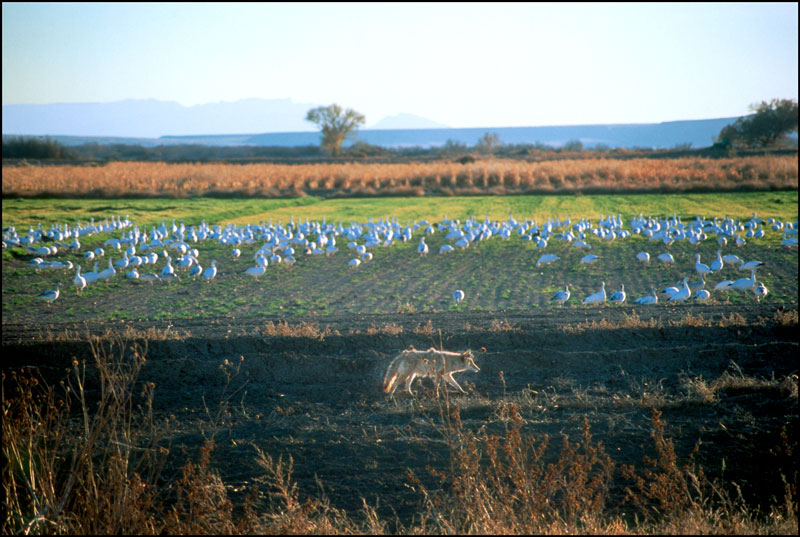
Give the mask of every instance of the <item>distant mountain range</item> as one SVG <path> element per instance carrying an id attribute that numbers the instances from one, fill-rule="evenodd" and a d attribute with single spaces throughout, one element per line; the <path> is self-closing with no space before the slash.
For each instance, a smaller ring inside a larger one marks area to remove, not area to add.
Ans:
<path id="1" fill-rule="evenodd" d="M 151 146 L 176 144 L 285 146 L 317 145 L 321 135 L 304 119 L 308 110 L 319 105 L 293 102 L 289 99 L 250 99 L 184 107 L 178 103 L 150 100 L 128 100 L 109 103 L 71 103 L 36 105 L 27 104 L 3 105 L 2 135 L 48 136 L 66 145 L 89 143 L 112 144 L 118 143 Z M 420 116 L 404 113 L 384 118 L 357 133 L 346 145 L 356 141 L 387 147 L 431 147 L 443 145 L 448 141 L 473 146 L 485 132 L 496 132 L 501 143 L 524 144 L 541 143 L 557 147 L 571 141 L 579 141 L 585 146 L 670 148 L 687 143 L 696 148 L 710 146 L 722 128 L 735 121 L 735 117 L 714 119 L 677 121 L 651 124 L 616 124 L 575 126 L 451 128 Z M 179 136 L 162 133 L 184 133 Z"/>
<path id="2" fill-rule="evenodd" d="M 152 138 L 167 135 L 225 135 L 246 133 L 314 131 L 315 126 L 304 119 L 309 109 L 321 105 L 306 103 L 296 103 L 289 99 L 248 99 L 231 102 L 212 103 L 185 107 L 176 102 L 159 101 L 154 99 L 138 100 L 133 99 L 107 103 L 75 103 L 3 105 L 2 134 L 90 136 L 97 137 Z M 417 115 L 404 113 L 384 118 L 369 127 L 373 129 L 449 128 L 447 126 Z"/>

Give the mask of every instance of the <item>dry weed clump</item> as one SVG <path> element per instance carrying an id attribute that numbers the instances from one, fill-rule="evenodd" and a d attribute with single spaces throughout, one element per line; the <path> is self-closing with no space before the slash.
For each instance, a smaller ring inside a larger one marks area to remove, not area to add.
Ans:
<path id="1" fill-rule="evenodd" d="M 586 321 L 572 325 L 565 325 L 561 327 L 562 331 L 568 334 L 579 334 L 589 330 L 606 330 L 629 329 L 655 329 L 664 327 L 661 317 L 657 319 L 653 317 L 643 321 L 634 310 L 630 314 L 624 314 L 622 320 L 614 322 L 606 319 Z"/>
<path id="2" fill-rule="evenodd" d="M 90 396 L 95 390 L 87 387 L 87 366 L 75 358 L 70 379 L 56 390 L 31 371 L 3 373 L 3 476 L 4 508 L 3 533 L 154 533 L 161 527 L 157 514 L 159 476 L 169 450 L 160 437 L 161 425 L 153 417 L 152 405 L 155 386 L 151 383 L 137 387 L 136 380 L 145 361 L 144 356 L 137 348 L 127 349 L 120 340 L 110 342 L 95 338 L 90 340 L 100 394 Z M 119 359 L 112 354 L 116 345 L 122 355 Z"/>
<path id="3" fill-rule="evenodd" d="M 134 162 L 112 162 L 102 166 L 4 166 L 2 173 L 3 195 L 32 196 L 47 192 L 55 196 L 77 196 L 118 197 L 122 195 L 143 197 L 240 196 L 279 197 L 313 195 L 324 196 L 398 196 L 538 193 L 553 192 L 587 193 L 641 191 L 675 192 L 756 189 L 796 189 L 798 185 L 797 158 L 789 156 L 754 156 L 737 158 L 710 159 L 697 157 L 670 159 L 617 159 L 593 158 L 539 162 L 522 160 L 491 160 L 460 164 L 448 160 L 399 164 L 343 163 L 286 165 L 258 163 L 249 164 Z"/>
<path id="4" fill-rule="evenodd" d="M 513 325 L 506 319 L 501 320 L 499 319 L 493 319 L 490 326 L 488 330 L 491 332 L 518 332 L 522 329 L 518 326 Z"/>
<path id="5" fill-rule="evenodd" d="M 36 335 L 37 341 L 49 343 L 58 343 L 80 341 L 95 338 L 108 341 L 121 340 L 129 343 L 153 341 L 173 341 L 182 340 L 192 336 L 188 330 L 181 331 L 173 330 L 171 325 L 161 328 L 154 327 L 144 328 L 137 328 L 127 324 L 121 329 L 107 328 L 103 334 L 93 334 L 88 325 L 83 329 L 72 329 L 66 328 L 62 331 L 56 332 L 47 330 Z"/>
<path id="6" fill-rule="evenodd" d="M 297 324 L 291 325 L 286 321 L 279 321 L 276 323 L 270 320 L 264 326 L 261 332 L 263 337 L 294 337 L 309 338 L 321 340 L 330 335 L 336 335 L 339 333 L 328 326 L 321 330 L 315 323 L 303 322 Z"/>
<path id="7" fill-rule="evenodd" d="M 384 323 L 384 326 L 378 327 L 373 324 L 368 328 L 367 327 L 366 333 L 369 335 L 380 335 L 382 334 L 394 336 L 401 334 L 403 331 L 403 327 L 397 323 L 392 322 L 388 323 Z"/>
<path id="8" fill-rule="evenodd" d="M 794 326 L 798 325 L 798 310 L 795 309 L 786 311 L 788 310 L 779 309 L 774 316 L 774 320 L 778 325 L 785 326 Z"/>

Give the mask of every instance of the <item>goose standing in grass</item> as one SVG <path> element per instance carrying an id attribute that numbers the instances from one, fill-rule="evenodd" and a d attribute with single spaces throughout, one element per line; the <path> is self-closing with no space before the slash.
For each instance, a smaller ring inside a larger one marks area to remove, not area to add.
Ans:
<path id="1" fill-rule="evenodd" d="M 426 256 L 427 255 L 429 251 L 429 247 L 428 246 L 425 242 L 425 237 L 421 237 L 420 244 L 419 244 L 417 249 L 418 253 L 422 256 Z"/>
<path id="2" fill-rule="evenodd" d="M 50 303 L 50 306 L 59 297 L 61 284 L 62 283 L 58 282 L 55 289 L 45 291 L 37 296 L 36 298 L 42 300 L 46 301 Z"/>
<path id="3" fill-rule="evenodd" d="M 755 269 L 760 268 L 764 263 L 760 261 L 751 261 L 744 263 L 744 262 L 740 265 L 739 270 L 742 271 L 749 271 Z"/>
<path id="4" fill-rule="evenodd" d="M 84 273 L 82 276 L 85 280 L 88 285 L 96 282 L 98 278 L 98 270 L 99 262 L 95 261 L 94 270 L 91 272 Z"/>
<path id="5" fill-rule="evenodd" d="M 257 264 L 257 266 L 249 268 L 245 272 L 256 279 L 266 273 L 266 265 Z"/>
<path id="6" fill-rule="evenodd" d="M 167 264 L 163 267 L 161 272 L 161 276 L 165 276 L 169 274 L 174 274 L 174 269 L 171 264 L 171 259 L 172 259 L 168 254 L 167 257 Z"/>
<path id="7" fill-rule="evenodd" d="M 361 264 L 361 260 L 358 258 L 354 258 L 349 261 L 349 266 L 355 269 L 356 268 Z"/>
<path id="8" fill-rule="evenodd" d="M 105 269 L 98 274 L 98 280 L 109 280 L 115 276 L 116 272 L 112 263 L 113 258 L 109 257 L 109 268 Z"/>
<path id="9" fill-rule="evenodd" d="M 673 257 L 670 253 L 662 253 L 656 258 L 660 261 L 666 265 L 674 265 L 675 261 Z"/>
<path id="10" fill-rule="evenodd" d="M 694 297 L 693 297 L 695 301 L 699 302 L 703 302 L 709 299 L 710 297 L 710 293 L 708 290 L 704 289 L 700 289 L 695 293 Z"/>
<path id="11" fill-rule="evenodd" d="M 655 289 L 652 289 L 652 294 L 641 297 L 633 301 L 638 304 L 644 305 L 648 305 L 657 304 L 658 300 L 657 294 Z"/>
<path id="12" fill-rule="evenodd" d="M 717 257 L 713 260 L 709 266 L 712 272 L 718 272 L 722 270 L 724 266 L 724 261 L 721 255 L 721 250 L 717 250 Z"/>
<path id="13" fill-rule="evenodd" d="M 598 292 L 587 297 L 583 300 L 582 304 L 587 305 L 600 304 L 605 303 L 606 299 L 605 283 L 604 280 L 601 284 L 601 291 Z"/>
<path id="14" fill-rule="evenodd" d="M 156 281 L 160 280 L 160 278 L 157 274 L 153 273 L 144 273 L 146 274 L 141 274 L 139 279 L 143 281 L 148 281 L 152 284 L 155 280 Z"/>
<path id="15" fill-rule="evenodd" d="M 83 290 L 87 285 L 86 279 L 81 274 L 81 266 L 77 264 L 77 270 L 76 275 L 74 279 L 74 284 L 76 288 L 76 294 L 81 295 Z"/>
<path id="16" fill-rule="evenodd" d="M 734 254 L 728 254 L 724 256 L 722 256 L 723 261 L 731 265 L 742 265 L 744 262 L 740 257 Z"/>
<path id="17" fill-rule="evenodd" d="M 717 292 L 728 291 L 731 286 L 734 282 L 731 280 L 724 280 L 718 283 L 717 283 L 713 289 L 714 292 Z"/>
<path id="18" fill-rule="evenodd" d="M 453 298 L 454 300 L 456 305 L 458 305 L 463 301 L 465 297 L 465 292 L 464 294 L 463 290 L 458 289 L 453 292 Z"/>
<path id="19" fill-rule="evenodd" d="M 191 268 L 189 271 L 189 275 L 192 279 L 196 279 L 197 277 L 202 275 L 203 271 L 202 267 L 199 263 L 195 263 Z"/>
<path id="20" fill-rule="evenodd" d="M 766 297 L 768 293 L 768 289 L 766 287 L 762 282 L 758 282 L 754 289 L 754 293 L 758 302 L 760 302 L 760 299 Z"/>
<path id="21" fill-rule="evenodd" d="M 567 284 L 563 290 L 557 292 L 551 297 L 550 301 L 555 302 L 560 305 L 562 305 L 568 301 L 570 297 L 569 285 Z"/>
<path id="22" fill-rule="evenodd" d="M 636 256 L 637 260 L 641 262 L 642 264 L 646 266 L 648 265 L 650 260 L 650 256 L 648 252 L 639 252 Z"/>
<path id="23" fill-rule="evenodd" d="M 203 281 L 210 281 L 214 279 L 217 273 L 216 260 L 213 260 L 210 267 L 205 270 L 203 274 Z"/>
<path id="24" fill-rule="evenodd" d="M 686 300 L 691 297 L 691 292 L 688 285 L 688 277 L 683 277 L 683 283 L 682 288 L 678 289 L 677 293 L 674 293 L 669 297 L 668 302 L 682 302 Z"/>
<path id="25" fill-rule="evenodd" d="M 621 289 L 611 295 L 608 299 L 610 303 L 614 303 L 623 304 L 626 299 L 626 294 L 624 290 L 624 284 L 621 284 Z"/>
<path id="26" fill-rule="evenodd" d="M 543 254 L 537 262 L 536 265 L 537 268 L 543 265 L 547 265 L 559 259 L 558 256 L 551 254 Z"/>
<path id="27" fill-rule="evenodd" d="M 160 277 L 159 280 L 167 282 L 176 281 L 180 281 L 180 279 L 177 273 L 170 273 Z"/>
<path id="28" fill-rule="evenodd" d="M 731 284 L 730 289 L 731 289 L 743 292 L 743 293 L 749 290 L 753 290 L 755 288 L 756 284 L 755 274 L 756 270 L 755 268 L 751 269 L 751 274 L 750 278 L 741 278 L 735 281 Z"/>
<path id="29" fill-rule="evenodd" d="M 711 270 L 709 266 L 700 262 L 700 253 L 695 253 L 696 260 L 695 265 L 695 269 L 699 275 L 703 276 L 711 272 Z"/>
<path id="30" fill-rule="evenodd" d="M 139 279 L 140 275 L 137 268 L 135 266 L 132 270 L 127 273 L 126 272 L 126 277 L 130 279 Z"/>
<path id="31" fill-rule="evenodd" d="M 445 254 L 450 253 L 454 251 L 454 249 L 451 245 L 447 244 L 445 244 L 440 247 L 439 253 L 441 254 Z"/>
<path id="32" fill-rule="evenodd" d="M 597 255 L 593 254 L 586 254 L 579 262 L 579 264 L 592 264 L 598 260 L 599 258 Z"/>
<path id="33" fill-rule="evenodd" d="M 232 256 L 235 262 L 236 261 L 237 261 L 241 255 L 241 250 L 238 248 L 233 248 L 232 251 Z"/>
<path id="34" fill-rule="evenodd" d="M 705 288 L 705 274 L 700 274 L 700 280 L 696 281 L 689 282 L 689 288 L 692 293 L 694 293 L 701 289 Z"/>

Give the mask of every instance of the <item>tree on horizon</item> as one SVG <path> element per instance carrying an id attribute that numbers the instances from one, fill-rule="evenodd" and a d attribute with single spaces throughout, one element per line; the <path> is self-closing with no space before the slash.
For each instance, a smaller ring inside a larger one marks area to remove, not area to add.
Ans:
<path id="1" fill-rule="evenodd" d="M 365 116 L 349 108 L 345 110 L 335 103 L 325 107 L 319 107 L 309 110 L 305 119 L 316 124 L 320 128 L 322 135 L 321 145 L 334 157 L 338 156 L 344 141 L 357 130 L 358 126 L 365 124 Z"/>

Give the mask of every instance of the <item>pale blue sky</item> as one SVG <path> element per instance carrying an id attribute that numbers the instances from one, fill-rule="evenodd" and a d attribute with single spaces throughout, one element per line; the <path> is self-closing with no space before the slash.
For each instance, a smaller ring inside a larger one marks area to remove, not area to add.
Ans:
<path id="1" fill-rule="evenodd" d="M 294 102 L 324 104 L 335 102 L 365 114 L 368 127 L 385 116 L 409 112 L 455 127 L 491 127 L 653 122 L 738 116 L 748 113 L 748 104 L 776 98 L 798 98 L 798 3 L 748 4 L 476 4 L 317 4 L 279 3 L 257 4 L 82 4 L 2 3 L 2 104 L 111 101 L 150 98 L 192 105 L 249 98 L 291 98 Z"/>

